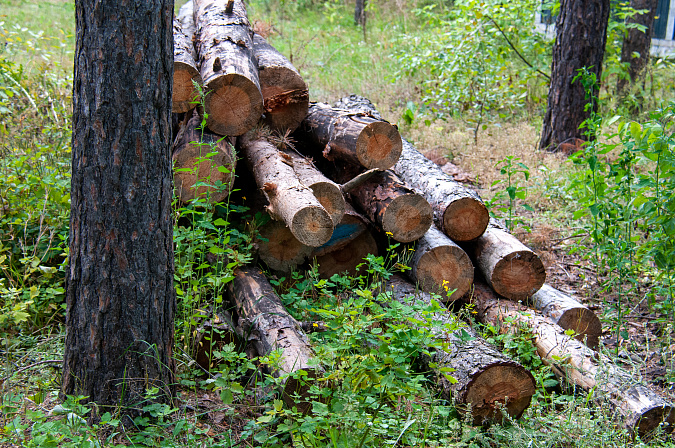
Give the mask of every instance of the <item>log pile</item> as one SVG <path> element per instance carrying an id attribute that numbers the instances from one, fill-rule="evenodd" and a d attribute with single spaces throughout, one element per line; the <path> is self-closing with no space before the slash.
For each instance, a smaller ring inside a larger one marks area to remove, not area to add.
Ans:
<path id="1" fill-rule="evenodd" d="M 509 317 L 530 326 L 537 335 L 535 343 L 541 356 L 569 381 L 584 388 L 595 388 L 621 409 L 627 425 L 641 434 L 653 430 L 662 420 L 673 421 L 672 407 L 642 386 L 631 384 L 624 371 L 611 370 L 610 380 L 602 383 L 595 350 L 602 328 L 596 316 L 572 298 L 544 284 L 547 274 L 539 257 L 490 217 L 484 202 L 475 191 L 455 181 L 399 134 L 397 127 L 383 119 L 370 100 L 352 95 L 332 105 L 309 102 L 308 87 L 292 64 L 251 29 L 242 0 L 194 0 L 184 6 L 174 24 L 176 64 L 174 86 L 174 111 L 181 127 L 174 145 L 177 196 L 184 204 L 206 196 L 218 203 L 230 192 L 236 164 L 235 151 L 242 160 L 236 176 L 247 179 L 258 198 L 256 211 L 265 211 L 271 220 L 260 227 L 256 244 L 260 260 L 272 271 L 288 272 L 316 262 L 322 279 L 341 273 L 356 275 L 366 256 L 381 254 L 383 241 L 410 244 L 401 248 L 410 253 L 408 281 L 396 276 L 385 285 L 391 301 L 429 305 L 435 293 L 446 302 L 473 301 L 484 321 L 494 325 Z M 447 349 L 437 351 L 425 361 L 443 395 L 472 412 L 475 423 L 501 419 L 500 406 L 514 419 L 523 414 L 535 389 L 531 374 L 464 327 L 461 332 L 437 331 L 434 336 L 447 342 Z M 260 356 L 282 347 L 284 358 L 272 375 L 285 377 L 284 401 L 306 413 L 310 409 L 307 381 L 324 374 L 311 360 L 314 353 L 299 323 L 290 316 L 258 266 L 238 269 L 229 289 L 237 331 L 227 334 L 247 334 Z M 526 302 L 543 314 L 534 320 L 523 318 L 518 305 L 506 299 Z M 445 309 L 431 317 L 447 325 L 455 325 L 458 319 Z M 194 82 L 202 82 L 203 100 L 193 112 Z M 456 383 L 451 383 L 441 371 L 445 367 L 454 368 Z M 560 357 L 569 357 L 573 370 L 559 364 Z M 572 330 L 577 340 L 565 338 L 564 330 Z M 199 363 L 208 366 L 211 361 L 202 354 Z M 485 278 L 486 284 L 474 283 L 474 276 Z"/>

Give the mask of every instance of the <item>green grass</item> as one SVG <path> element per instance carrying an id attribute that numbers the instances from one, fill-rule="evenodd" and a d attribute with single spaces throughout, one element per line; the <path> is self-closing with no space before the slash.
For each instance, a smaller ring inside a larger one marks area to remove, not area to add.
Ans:
<path id="1" fill-rule="evenodd" d="M 95 427 L 78 419 L 89 411 L 73 396 L 62 406 L 70 416 L 47 415 L 58 403 L 59 372 L 49 361 L 61 359 L 63 347 L 63 275 L 67 236 L 72 60 L 74 41 L 74 7 L 70 1 L 30 2 L 0 0 L 0 69 L 11 77 L 0 75 L 0 411 L 0 446 L 83 446 L 96 440 L 100 446 L 292 446 L 390 446 L 449 447 L 522 447 L 673 446 L 673 438 L 659 435 L 648 444 L 634 439 L 616 423 L 614 410 L 588 400 L 586 393 L 568 388 L 544 388 L 551 371 L 535 359 L 529 334 L 492 337 L 502 348 L 532 369 L 540 383 L 532 404 L 520 420 L 484 428 L 472 426 L 450 402 L 442 400 L 426 376 L 415 369 L 415 351 L 433 344 L 426 329 L 410 326 L 411 309 L 388 310 L 381 307 L 371 288 L 397 259 L 370 259 L 370 274 L 362 278 L 338 277 L 322 282 L 311 272 L 297 272 L 273 282 L 289 310 L 301 320 L 323 320 L 331 331 L 310 335 L 319 358 L 331 377 L 315 385 L 314 415 L 304 416 L 281 404 L 272 393 L 279 381 L 261 373 L 259 365 L 274 365 L 276 354 L 251 361 L 228 345 L 214 355 L 221 364 L 205 378 L 182 350 L 189 345 L 193 321 L 201 320 L 210 298 L 220 299 L 229 274 L 227 268 L 203 275 L 206 252 L 220 250 L 222 238 L 230 237 L 229 260 L 245 262 L 251 240 L 233 231 L 241 215 L 235 212 L 227 219 L 234 224 L 213 233 L 211 214 L 196 214 L 193 227 L 176 229 L 179 313 L 176 325 L 179 395 L 172 407 L 148 404 L 146 411 L 155 418 L 138 421 L 136 429 L 122 428 L 114 412 Z M 498 164 L 508 157 L 518 157 L 529 168 L 529 180 L 515 179 L 534 212 L 525 211 L 518 200 L 513 205 L 533 231 L 518 234 L 543 255 L 552 282 L 567 282 L 592 302 L 606 305 L 598 310 L 610 331 L 628 311 L 651 313 L 643 334 L 634 330 L 619 348 L 646 361 L 631 364 L 638 376 L 652 369 L 664 369 L 659 383 L 665 393 L 675 382 L 672 375 L 675 333 L 665 296 L 647 296 L 640 288 L 602 287 L 607 277 L 585 255 L 593 241 L 572 235 L 588 230 L 589 217 L 573 218 L 582 197 L 569 186 L 589 165 L 574 164 L 559 155 L 535 152 L 541 121 L 541 104 L 534 100 L 507 117 L 492 116 L 476 135 L 476 113 L 469 109 L 441 121 L 421 104 L 427 72 L 395 77 L 402 67 L 396 55 L 405 49 L 414 59 L 415 46 L 405 46 L 404 35 L 435 40 L 444 29 L 426 26 L 420 7 L 450 8 L 448 1 L 372 1 L 366 36 L 353 22 L 351 2 L 259 0 L 248 3 L 251 20 L 259 29 L 270 31 L 269 41 L 293 61 L 309 85 L 311 100 L 332 101 L 351 92 L 370 97 L 389 121 L 398 122 L 403 135 L 421 148 L 444 155 L 475 176 L 484 199 L 503 193 Z M 640 287 L 652 291 L 661 283 L 647 258 L 641 267 L 625 274 L 647 279 Z M 660 96 L 673 91 L 672 76 L 655 70 Z M 619 156 L 612 153 L 599 157 L 603 164 L 615 163 Z M 635 170 L 648 174 L 651 165 L 643 161 Z"/>

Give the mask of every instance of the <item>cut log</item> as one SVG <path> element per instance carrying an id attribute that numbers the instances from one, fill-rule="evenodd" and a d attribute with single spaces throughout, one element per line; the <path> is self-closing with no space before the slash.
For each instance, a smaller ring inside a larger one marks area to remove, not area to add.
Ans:
<path id="1" fill-rule="evenodd" d="M 472 300 L 478 313 L 478 317 L 482 322 L 499 328 L 503 331 L 516 331 L 519 325 L 525 326 L 533 337 L 533 342 L 540 357 L 551 366 L 556 374 L 565 378 L 571 383 L 588 391 L 592 390 L 595 398 L 603 403 L 607 401 L 621 416 L 626 427 L 643 437 L 647 437 L 663 422 L 668 422 L 662 429 L 672 432 L 675 422 L 675 408 L 652 390 L 636 381 L 628 372 L 614 365 L 610 359 L 595 352 L 580 342 L 566 335 L 562 328 L 540 315 L 536 311 L 519 306 L 513 302 L 499 298 L 488 286 L 477 282 Z"/>
<path id="2" fill-rule="evenodd" d="M 323 372 L 320 367 L 310 361 L 314 355 L 308 340 L 300 325 L 287 311 L 266 278 L 257 267 L 237 268 L 234 280 L 228 284 L 228 290 L 231 298 L 235 304 L 242 328 L 246 329 L 259 355 L 266 356 L 275 350 L 281 349 L 283 353 L 278 363 L 278 370 L 271 372 L 277 377 L 303 371 L 303 375 L 296 378 L 288 376 L 284 382 L 283 399 L 289 407 L 296 406 L 301 413 L 308 413 L 312 403 L 308 401 L 310 384 L 306 381 L 322 376 Z"/>
<path id="3" fill-rule="evenodd" d="M 206 95 L 204 106 L 208 128 L 220 135 L 239 136 L 251 129 L 259 120 L 263 111 L 263 101 L 259 81 L 257 64 L 253 52 L 252 33 L 247 16 L 246 8 L 242 0 L 236 0 L 231 14 L 226 12 L 227 0 L 194 0 L 194 17 L 197 30 L 196 46 L 199 57 L 200 71 Z"/>
<path id="4" fill-rule="evenodd" d="M 265 262 L 270 269 L 284 273 L 288 273 L 301 264 L 305 262 L 312 252 L 313 248 L 303 244 L 293 235 L 284 222 L 271 220 L 259 229 L 260 238 L 256 240 L 260 259 Z"/>
<path id="5" fill-rule="evenodd" d="M 174 47 L 174 67 L 172 101 L 172 112 L 177 113 L 184 113 L 194 108 L 198 99 L 198 90 L 195 88 L 194 83 L 201 84 L 202 82 L 200 74 L 195 61 L 196 54 L 194 48 L 191 36 L 187 36 L 178 19 L 174 19 L 173 25 Z"/>
<path id="6" fill-rule="evenodd" d="M 181 202 L 187 203 L 197 198 L 206 199 L 207 193 L 211 204 L 222 202 L 230 192 L 234 178 L 236 159 L 232 146 L 229 141 L 205 129 L 199 129 L 201 122 L 199 115 L 195 112 L 186 124 L 182 126 L 176 139 L 173 150 L 174 172 L 174 183 L 177 196 Z M 196 187 L 197 182 L 203 182 L 209 185 Z"/>
<path id="7" fill-rule="evenodd" d="M 194 4 L 193 0 L 190 0 L 186 3 L 180 7 L 178 15 L 176 17 L 179 21 L 184 32 L 186 36 L 190 37 L 191 42 L 195 60 L 197 60 L 197 54 L 194 45 L 196 38 L 196 27 L 194 19 Z"/>
<path id="8" fill-rule="evenodd" d="M 473 282 L 474 268 L 468 255 L 455 243 L 433 225 L 416 243 L 415 251 L 410 262 L 412 279 L 419 284 L 424 291 L 438 294 L 442 296 L 444 301 L 453 301 L 465 295 L 470 289 Z M 456 290 L 448 297 L 448 291 Z"/>
<path id="9" fill-rule="evenodd" d="M 301 183 L 308 187 L 313 191 L 314 195 L 330 215 L 335 227 L 339 224 L 345 212 L 345 200 L 340 186 L 325 176 L 315 167 L 311 161 L 301 156 L 292 150 L 289 149 L 282 152 L 288 156 L 287 160 L 292 163 L 293 168 Z"/>
<path id="10" fill-rule="evenodd" d="M 298 241 L 308 246 L 318 247 L 328 242 L 333 232 L 334 226 L 330 215 L 314 195 L 311 189 L 300 182 L 287 155 L 281 152 L 267 140 L 246 134 L 239 139 L 244 159 L 253 173 L 257 184 L 263 191 L 269 202 L 268 211 L 273 218 L 284 222 Z"/>
<path id="11" fill-rule="evenodd" d="M 345 204 L 345 212 L 340 222 L 336 225 L 330 240 L 322 246 L 315 248 L 312 253 L 312 257 L 324 255 L 324 254 L 341 249 L 368 229 L 372 225 L 367 219 L 357 212 L 354 209 L 347 201 Z"/>
<path id="12" fill-rule="evenodd" d="M 432 334 L 447 343 L 447 348 L 435 352 L 432 359 L 423 359 L 422 363 L 428 368 L 432 362 L 436 379 L 446 399 L 454 399 L 459 410 L 466 411 L 470 409 L 475 424 L 503 420 L 502 408 L 513 418 L 519 418 L 528 406 L 535 391 L 535 381 L 531 373 L 521 365 L 495 349 L 476 334 L 470 327 L 463 325 L 458 330 L 450 331 L 445 328 L 457 328 L 461 323 L 446 310 L 431 314 L 417 315 L 416 319 L 423 321 L 431 320 L 442 325 L 432 327 Z M 394 300 L 405 305 L 429 307 L 434 300 L 429 294 L 418 290 L 415 286 L 395 275 L 387 282 L 386 291 L 390 291 Z M 455 370 L 449 374 L 458 381 L 452 383 L 442 371 L 445 367 Z"/>
<path id="13" fill-rule="evenodd" d="M 441 168 L 416 150 L 412 144 L 403 138 L 401 155 L 392 169 L 404 182 L 424 196 L 433 209 L 435 222 L 439 228 L 454 241 L 461 242 L 473 240 L 479 237 L 486 229 L 489 219 L 489 213 L 484 203 L 478 194 L 472 190 L 457 182 L 450 176 L 443 172 Z M 382 118 L 374 106 L 368 99 L 355 95 L 351 95 L 338 101 L 334 106 L 354 112 L 368 113 L 378 120 Z"/>
<path id="14" fill-rule="evenodd" d="M 309 104 L 309 94 L 307 86 L 302 77 L 290 61 L 273 47 L 259 34 L 254 34 L 253 40 L 254 50 L 258 63 L 260 82 L 264 104 L 264 121 L 269 127 L 282 133 L 295 130 L 307 115 Z"/>
<path id="15" fill-rule="evenodd" d="M 367 229 L 361 233 L 357 237 L 341 247 L 330 251 L 324 251 L 322 255 L 315 257 L 318 264 L 318 271 L 320 278 L 328 279 L 335 274 L 339 274 L 346 273 L 351 276 L 355 276 L 359 274 L 359 268 L 357 267 L 363 263 L 368 254 L 379 255 L 377 243 L 370 230 Z"/>
<path id="16" fill-rule="evenodd" d="M 349 192 L 354 204 L 374 223 L 385 232 L 391 235 L 394 240 L 401 242 L 410 242 L 418 239 L 426 233 L 432 224 L 433 218 L 433 212 L 427 201 L 421 196 L 408 187 L 392 172 L 388 170 L 376 173 L 362 184 Z"/>
<path id="17" fill-rule="evenodd" d="M 391 168 L 399 158 L 402 148 L 401 137 L 396 128 L 386 121 L 378 120 L 364 114 L 335 109 L 325 104 L 310 104 L 308 114 L 300 128 L 301 132 L 296 132 L 296 136 L 311 142 L 312 148 L 323 151 L 323 156 L 329 160 L 339 160 L 370 169 L 374 168 L 385 169 Z"/>
<path id="18" fill-rule="evenodd" d="M 464 248 L 488 283 L 499 295 L 512 300 L 525 300 L 530 297 L 541 288 L 545 281 L 546 275 L 545 269 L 539 257 L 512 235 L 494 219 L 490 219 L 490 224 L 484 234 L 476 240 L 465 244 Z"/>
<path id="19" fill-rule="evenodd" d="M 237 343 L 239 339 L 237 334 L 234 329 L 235 325 L 229 312 L 223 309 L 217 309 L 210 318 L 199 325 L 193 332 L 193 356 L 198 365 L 203 369 L 207 371 L 216 366 L 213 355 L 214 351 L 221 350 L 225 345 Z M 210 315 L 211 311 L 206 311 L 206 315 Z"/>
<path id="20" fill-rule="evenodd" d="M 575 334 L 575 338 L 592 348 L 597 349 L 600 337 L 602 333 L 602 325 L 595 313 L 574 298 L 544 283 L 541 289 L 534 294 L 528 301 L 531 306 L 538 311 L 566 330 L 573 330 Z"/>

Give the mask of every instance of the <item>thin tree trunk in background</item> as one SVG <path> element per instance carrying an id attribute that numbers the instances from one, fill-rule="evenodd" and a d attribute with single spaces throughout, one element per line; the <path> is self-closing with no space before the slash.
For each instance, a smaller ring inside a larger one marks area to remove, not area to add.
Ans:
<path id="1" fill-rule="evenodd" d="M 559 145 L 577 138 L 584 139 L 584 129 L 578 128 L 590 115 L 591 110 L 586 110 L 587 99 L 582 84 L 579 80 L 572 82 L 583 67 L 595 74 L 599 84 L 601 78 L 602 64 L 605 49 L 607 28 L 610 8 L 610 0 L 562 0 L 559 15 L 556 23 L 557 33 L 553 51 L 551 77 L 547 111 L 544 120 L 540 148 L 553 151 L 557 150 Z M 598 92 L 596 87 L 595 96 Z"/>
<path id="2" fill-rule="evenodd" d="M 653 33 L 653 27 L 656 10 L 658 6 L 658 0 L 630 0 L 630 7 L 636 10 L 648 10 L 643 14 L 636 14 L 626 20 L 627 24 L 637 24 L 645 27 L 645 31 L 635 28 L 628 29 L 622 44 L 621 61 L 629 63 L 628 73 L 629 79 L 619 78 L 617 82 L 617 90 L 619 94 L 623 93 L 629 83 L 634 84 L 640 80 L 644 80 L 645 70 L 649 62 L 650 57 L 651 37 Z"/>
<path id="3" fill-rule="evenodd" d="M 69 264 L 66 274 L 66 337 L 61 394 L 66 395 L 84 395 L 89 402 L 96 402 L 100 413 L 115 409 L 132 416 L 140 414 L 139 406 L 150 388 L 158 388 L 158 399 L 168 400 L 174 393 L 174 384 L 172 351 L 174 335 L 175 292 L 173 282 L 173 247 L 171 215 L 171 104 L 173 60 L 172 20 L 174 0 L 149 0 L 121 3 L 117 0 L 76 0 L 77 24 L 73 102 L 72 168 Z"/>
<path id="4" fill-rule="evenodd" d="M 356 25 L 359 25 L 365 28 L 366 24 L 366 18 L 367 20 L 366 12 L 367 0 L 356 0 L 355 4 L 355 8 L 354 19 Z"/>

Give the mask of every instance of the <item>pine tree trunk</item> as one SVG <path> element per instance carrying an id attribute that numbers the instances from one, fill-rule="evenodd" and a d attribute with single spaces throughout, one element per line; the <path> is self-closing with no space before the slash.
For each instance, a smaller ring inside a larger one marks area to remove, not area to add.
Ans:
<path id="1" fill-rule="evenodd" d="M 296 406 L 300 412 L 306 413 L 311 409 L 312 403 L 307 401 L 310 384 L 306 381 L 322 375 L 322 369 L 311 364 L 310 359 L 314 356 L 306 336 L 298 323 L 286 310 L 270 284 L 261 271 L 257 268 L 240 268 L 235 271 L 235 278 L 228 286 L 230 298 L 235 303 L 241 326 L 252 342 L 260 356 L 266 356 L 275 350 L 282 350 L 282 356 L 278 363 L 278 369 L 272 373 L 277 376 L 303 371 L 307 374 L 296 378 L 289 376 L 284 382 L 283 399 L 289 407 Z M 299 400 L 293 398 L 297 393 Z"/>
<path id="2" fill-rule="evenodd" d="M 416 315 L 417 319 L 423 321 L 431 320 L 442 325 L 431 330 L 436 337 L 447 343 L 447 349 L 437 350 L 431 359 L 421 359 L 424 367 L 435 372 L 436 383 L 441 387 L 444 398 L 455 401 L 458 410 L 466 412 L 470 409 L 474 424 L 478 425 L 483 423 L 502 420 L 502 406 L 511 418 L 519 418 L 528 406 L 535 391 L 535 382 L 532 374 L 519 364 L 498 351 L 487 343 L 469 327 L 464 325 L 453 331 L 449 331 L 442 327 L 457 328 L 461 324 L 447 309 L 430 315 Z M 432 303 L 432 297 L 427 293 L 420 292 L 416 287 L 396 275 L 387 281 L 385 291 L 391 291 L 394 300 L 406 305 L 429 307 Z M 451 382 L 442 371 L 445 367 L 455 370 L 447 374 L 457 381 Z"/>
<path id="3" fill-rule="evenodd" d="M 227 0 L 194 0 L 194 15 L 197 32 L 196 46 L 199 57 L 199 63 L 206 96 L 204 106 L 207 116 L 207 126 L 214 132 L 221 135 L 238 136 L 253 128 L 263 114 L 263 100 L 259 82 L 258 69 L 253 52 L 252 33 L 248 19 L 245 5 L 242 0 L 235 0 L 232 12 L 227 14 Z"/>
<path id="4" fill-rule="evenodd" d="M 356 25 L 359 25 L 365 27 L 366 21 L 366 12 L 367 0 L 356 0 L 355 5 L 354 21 Z"/>
<path id="5" fill-rule="evenodd" d="M 553 51 L 550 88 L 549 90 L 547 111 L 544 120 L 540 148 L 545 150 L 556 151 L 559 145 L 577 139 L 588 140 L 580 126 L 590 115 L 591 110 L 597 110 L 597 100 L 588 111 L 585 106 L 589 103 L 580 79 L 573 80 L 584 66 L 595 75 L 599 86 L 601 78 L 602 64 L 604 55 L 610 6 L 610 0 L 562 0 L 556 26 L 557 33 Z M 597 97 L 599 88 L 593 89 L 593 95 Z"/>
<path id="6" fill-rule="evenodd" d="M 174 47 L 174 66 L 173 85 L 172 112 L 177 113 L 184 113 L 194 108 L 198 99 L 198 92 L 193 83 L 202 84 L 201 76 L 195 62 L 196 56 L 192 39 L 192 35 L 188 35 L 181 25 L 179 19 L 174 19 L 173 25 Z"/>
<path id="7" fill-rule="evenodd" d="M 133 417 L 139 414 L 139 405 L 146 402 L 146 390 L 155 387 L 159 389 L 159 400 L 170 400 L 175 388 L 173 351 L 175 300 L 173 280 L 173 236 L 171 216 L 171 93 L 173 58 L 172 26 L 173 2 L 160 0 L 136 1 L 132 7 L 122 8 L 117 0 L 76 0 L 77 29 L 74 68 L 71 203 L 69 266 L 66 272 L 66 336 L 61 395 L 84 395 L 87 402 L 95 402 L 103 409 L 116 409 Z"/>
<path id="8" fill-rule="evenodd" d="M 655 14 L 658 6 L 658 0 L 630 0 L 630 7 L 636 10 L 646 10 L 647 12 L 643 14 L 637 14 L 631 17 L 626 20 L 627 25 L 640 25 L 646 28 L 644 31 L 636 28 L 629 28 L 624 37 L 621 54 L 621 62 L 629 64 L 628 73 L 628 79 L 620 77 L 617 82 L 617 90 L 620 96 L 624 91 L 629 83 L 634 84 L 644 79 L 645 70 L 649 62 L 650 56 L 651 40 L 653 33 L 653 27 Z"/>
<path id="9" fill-rule="evenodd" d="M 192 118 L 182 127 L 174 143 L 173 153 L 174 169 L 174 181 L 176 194 L 182 203 L 188 203 L 198 198 L 202 200 L 208 200 L 210 204 L 220 203 L 226 199 L 232 187 L 236 163 L 236 159 L 233 148 L 229 141 L 205 129 L 200 131 L 201 117 L 195 111 Z M 195 186 L 198 182 L 202 182 L 213 186 Z M 220 189 L 214 186 L 220 182 Z"/>
<path id="10" fill-rule="evenodd" d="M 595 313 L 572 297 L 546 284 L 528 300 L 532 307 L 566 330 L 573 330 L 575 334 L 575 338 L 593 349 L 597 349 L 602 331 L 602 325 Z"/>
<path id="11" fill-rule="evenodd" d="M 483 235 L 475 241 L 463 245 L 477 268 L 490 286 L 501 296 L 514 300 L 524 300 L 530 297 L 542 287 L 546 278 L 546 272 L 543 264 L 537 254 L 523 244 L 496 221 L 491 219 L 490 224 Z"/>
<path id="12" fill-rule="evenodd" d="M 302 184 L 294 170 L 292 161 L 288 155 L 280 151 L 265 139 L 246 134 L 239 139 L 243 157 L 253 174 L 257 184 L 263 191 L 269 203 L 268 211 L 272 217 L 283 222 L 289 227 L 292 234 L 304 245 L 318 247 L 329 241 L 333 231 L 334 225 L 330 215 L 314 195 L 310 188 Z"/>
<path id="13" fill-rule="evenodd" d="M 469 257 L 460 247 L 434 226 L 432 225 L 425 235 L 416 242 L 415 251 L 410 263 L 412 279 L 419 284 L 423 291 L 440 294 L 444 301 L 450 301 L 458 299 L 465 295 L 471 288 L 473 280 L 474 268 Z M 451 296 L 447 294 L 454 290 Z"/>
<path id="14" fill-rule="evenodd" d="M 650 389 L 641 384 L 626 371 L 614 365 L 610 359 L 598 354 L 580 342 L 566 335 L 561 327 L 542 317 L 537 313 L 507 300 L 501 299 L 485 284 L 476 283 L 473 299 L 480 321 L 501 329 L 502 332 L 515 331 L 522 325 L 528 329 L 540 357 L 551 366 L 556 374 L 571 383 L 593 393 L 594 398 L 602 403 L 607 402 L 611 410 L 616 410 L 623 419 L 624 426 L 642 437 L 647 436 L 664 421 L 670 424 L 663 429 L 671 432 L 675 423 L 675 407 Z"/>
<path id="15" fill-rule="evenodd" d="M 258 63 L 260 83 L 264 102 L 264 122 L 272 129 L 282 133 L 294 131 L 306 116 L 308 112 L 309 102 L 309 93 L 306 83 L 291 62 L 267 42 L 262 36 L 255 34 L 253 38 L 254 50 Z"/>
<path id="16" fill-rule="evenodd" d="M 403 181 L 418 192 L 429 202 L 434 212 L 434 219 L 439 228 L 454 241 L 460 242 L 473 240 L 479 237 L 486 229 L 489 219 L 488 211 L 482 200 L 476 192 L 455 181 L 452 177 L 443 172 L 440 167 L 425 157 L 410 144 L 407 140 L 403 139 L 400 157 L 392 169 Z M 383 119 L 375 107 L 368 99 L 357 95 L 351 95 L 341 99 L 334 104 L 334 108 L 347 110 L 354 113 L 363 113 L 371 115 L 376 119 Z"/>
<path id="17" fill-rule="evenodd" d="M 369 169 L 375 168 L 384 169 L 391 168 L 399 158 L 402 147 L 401 137 L 396 128 L 387 122 L 372 118 L 369 114 L 353 113 L 349 111 L 335 109 L 325 104 L 317 103 L 311 105 L 307 116 L 296 133 L 296 137 L 311 143 L 312 152 L 311 156 L 318 156 L 322 155 L 328 160 L 342 161 Z"/>

